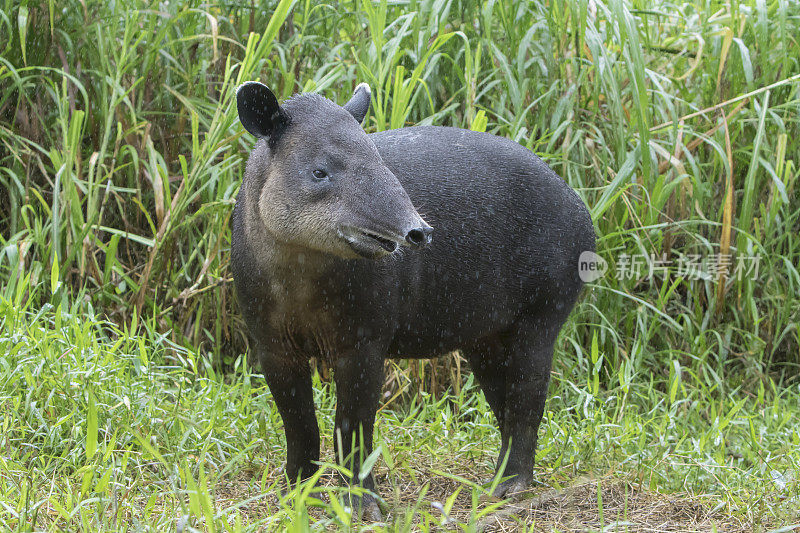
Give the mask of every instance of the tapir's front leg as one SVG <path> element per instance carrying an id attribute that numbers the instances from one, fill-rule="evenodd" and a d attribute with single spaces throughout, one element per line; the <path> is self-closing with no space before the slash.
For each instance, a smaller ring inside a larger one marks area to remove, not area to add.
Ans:
<path id="1" fill-rule="evenodd" d="M 285 353 L 262 346 L 256 346 L 265 378 L 276 403 L 284 425 L 287 449 L 286 473 L 291 483 L 310 477 L 319 468 L 315 463 L 319 460 L 320 446 L 320 439 L 313 398 L 312 382 L 308 361 L 293 357 L 287 357 Z"/>
<path id="2" fill-rule="evenodd" d="M 381 389 L 383 381 L 384 350 L 370 344 L 370 346 L 338 354 L 334 368 L 334 377 L 337 388 L 337 404 L 335 420 L 334 441 L 337 460 L 344 460 L 344 465 L 354 473 L 350 482 L 354 485 L 359 483 L 358 478 L 362 462 L 372 453 L 373 428 Z M 364 517 L 369 520 L 381 520 L 381 514 L 376 501 L 371 496 L 365 496 L 362 501 Z M 375 488 L 373 474 L 369 473 L 364 479 L 360 486 L 374 492 Z M 359 514 L 359 498 L 353 498 L 353 512 Z"/>

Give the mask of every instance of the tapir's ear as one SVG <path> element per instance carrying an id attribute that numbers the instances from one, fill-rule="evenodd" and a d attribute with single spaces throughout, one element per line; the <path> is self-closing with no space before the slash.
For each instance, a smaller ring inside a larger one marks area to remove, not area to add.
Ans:
<path id="1" fill-rule="evenodd" d="M 243 84 L 237 89 L 237 109 L 240 121 L 244 128 L 255 137 L 262 138 L 274 138 L 288 122 L 288 117 L 281 107 L 272 91 L 262 83 L 250 81 Z"/>
<path id="2" fill-rule="evenodd" d="M 362 83 L 357 86 L 351 99 L 343 107 L 352 114 L 355 119 L 360 123 L 362 123 L 370 107 L 371 95 L 371 91 L 369 85 L 365 83 Z"/>

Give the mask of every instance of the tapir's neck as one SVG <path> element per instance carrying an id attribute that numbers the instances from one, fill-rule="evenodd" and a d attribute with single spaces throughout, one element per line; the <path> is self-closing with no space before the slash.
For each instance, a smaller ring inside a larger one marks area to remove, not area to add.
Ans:
<path id="1" fill-rule="evenodd" d="M 291 275 L 315 279 L 325 276 L 341 259 L 324 252 L 279 241 L 273 239 L 270 252 L 269 263 L 272 268 L 286 271 Z"/>
<path id="2" fill-rule="evenodd" d="M 262 227 L 260 234 L 262 238 L 255 242 L 251 238 L 249 244 L 252 252 L 272 280 L 278 281 L 278 278 L 287 278 L 297 282 L 308 281 L 315 281 L 329 277 L 329 272 L 335 268 L 335 263 L 342 260 L 331 255 L 305 247 L 294 245 L 278 240 Z"/>

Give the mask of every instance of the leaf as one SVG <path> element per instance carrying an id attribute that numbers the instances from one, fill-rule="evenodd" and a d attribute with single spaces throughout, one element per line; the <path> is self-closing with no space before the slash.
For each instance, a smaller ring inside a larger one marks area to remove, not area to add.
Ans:
<path id="1" fill-rule="evenodd" d="M 27 27 L 29 11 L 27 5 L 20 5 L 18 12 L 17 19 L 20 41 L 20 45 L 23 58 L 23 62 L 27 67 L 26 50 L 26 43 Z"/>
<path id="2" fill-rule="evenodd" d="M 596 224 L 605 211 L 610 207 L 615 199 L 622 192 L 621 185 L 628 180 L 633 173 L 639 160 L 641 149 L 641 145 L 637 145 L 634 149 L 628 153 L 625 161 L 613 179 L 605 188 L 600 198 L 591 208 L 591 215 L 594 223 Z"/>
<path id="3" fill-rule="evenodd" d="M 51 274 L 50 278 L 51 292 L 54 296 L 57 291 L 59 286 L 59 267 L 58 263 L 57 256 L 54 256 L 51 268 Z"/>
<path id="4" fill-rule="evenodd" d="M 98 425 L 96 404 L 94 396 L 90 391 L 89 396 L 87 418 L 86 441 L 86 456 L 89 461 L 95 454 L 97 449 L 98 431 Z"/>
<path id="5" fill-rule="evenodd" d="M 151 248 L 155 245 L 154 239 L 150 239 L 139 235 L 134 234 L 115 228 L 99 225 L 93 225 L 92 228 L 97 229 L 120 236 Z"/>
<path id="6" fill-rule="evenodd" d="M 110 477 L 114 470 L 114 468 L 107 468 L 106 470 L 96 485 L 94 490 L 96 493 L 100 493 L 104 492 L 109 482 Z"/>
<path id="7" fill-rule="evenodd" d="M 485 132 L 487 127 L 488 121 L 484 110 L 479 110 L 476 115 L 471 125 L 470 129 L 474 131 Z"/>
<path id="8" fill-rule="evenodd" d="M 717 32 L 713 33 L 712 35 L 723 35 L 723 42 L 720 54 L 720 59 L 716 81 L 717 91 L 719 91 L 721 79 L 733 39 L 733 32 L 730 28 L 726 27 Z"/>
<path id="9" fill-rule="evenodd" d="M 366 459 L 362 464 L 358 477 L 361 482 L 368 476 L 381 453 L 381 446 L 379 446 L 378 449 L 374 450 Z"/>

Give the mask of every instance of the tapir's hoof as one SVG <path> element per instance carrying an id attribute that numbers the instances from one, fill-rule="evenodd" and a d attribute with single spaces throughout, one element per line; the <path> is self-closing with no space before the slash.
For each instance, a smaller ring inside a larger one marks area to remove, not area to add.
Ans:
<path id="1" fill-rule="evenodd" d="M 350 495 L 350 505 L 352 510 L 353 522 L 360 520 L 366 522 L 382 522 L 384 517 L 380 507 L 376 499 L 368 493 L 362 496 Z"/>
<path id="2" fill-rule="evenodd" d="M 520 476 L 515 476 L 515 477 L 504 481 L 499 484 L 492 493 L 492 497 L 499 500 L 502 499 L 512 499 L 516 500 L 521 499 L 530 486 L 530 479 L 521 478 Z"/>
<path id="3" fill-rule="evenodd" d="M 376 500 L 371 497 L 365 497 L 363 501 L 363 521 L 368 522 L 382 522 L 384 518 L 383 514 Z"/>

